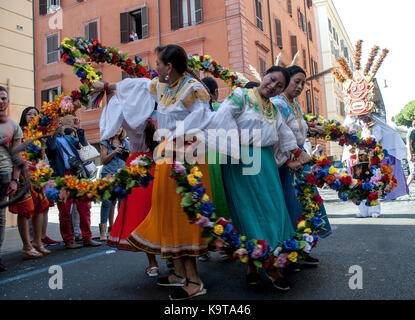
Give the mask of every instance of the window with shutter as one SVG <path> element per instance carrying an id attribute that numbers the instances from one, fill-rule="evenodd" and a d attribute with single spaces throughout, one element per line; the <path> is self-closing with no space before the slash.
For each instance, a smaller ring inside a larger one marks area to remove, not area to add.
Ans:
<path id="1" fill-rule="evenodd" d="M 130 14 L 127 12 L 123 13 L 120 13 L 120 33 L 121 43 L 127 43 L 130 41 L 129 34 L 130 36 L 131 23 Z"/>
<path id="2" fill-rule="evenodd" d="M 307 90 L 306 93 L 306 101 L 307 113 L 309 114 L 313 112 L 312 107 L 311 94 L 310 90 Z"/>
<path id="3" fill-rule="evenodd" d="M 328 24 L 330 33 L 332 33 L 332 24 L 330 19 L 328 19 Z"/>
<path id="4" fill-rule="evenodd" d="M 195 16 L 196 24 L 199 24 L 203 22 L 203 13 L 202 4 L 202 0 L 195 0 Z"/>
<path id="5" fill-rule="evenodd" d="M 41 91 L 41 101 L 43 105 L 43 102 L 53 102 L 55 101 L 57 96 L 59 96 L 62 92 L 62 88 L 63 87 L 60 86 L 56 87 L 44 90 Z"/>
<path id="6" fill-rule="evenodd" d="M 49 95 L 48 90 L 42 90 L 41 93 L 41 104 L 43 105 L 44 102 L 49 102 L 49 98 L 48 100 Z"/>
<path id="7" fill-rule="evenodd" d="M 39 15 L 46 15 L 48 10 L 48 0 L 39 0 Z"/>
<path id="8" fill-rule="evenodd" d="M 290 36 L 291 44 L 292 57 L 293 59 L 296 54 L 298 50 L 297 47 L 297 39 L 295 35 L 291 35 L 293 36 Z"/>
<path id="9" fill-rule="evenodd" d="M 302 49 L 302 53 L 303 59 L 304 70 L 307 70 L 307 61 L 306 50 L 304 49 Z"/>
<path id="10" fill-rule="evenodd" d="M 308 23 L 308 32 L 310 41 L 313 41 L 312 30 L 310 20 Z"/>
<path id="11" fill-rule="evenodd" d="M 178 29 L 182 27 L 181 20 L 181 1 L 179 0 L 170 0 L 170 11 L 171 25 L 171 29 L 174 30 Z"/>
<path id="12" fill-rule="evenodd" d="M 255 6 L 256 20 L 256 24 L 259 29 L 263 30 L 262 10 L 262 4 L 260 0 L 255 0 Z"/>
<path id="13" fill-rule="evenodd" d="M 92 22 L 91 22 L 84 25 L 85 37 L 87 39 L 94 39 L 99 40 L 98 37 L 98 22 L 96 21 Z"/>
<path id="14" fill-rule="evenodd" d="M 315 98 L 315 105 L 316 111 L 316 115 L 319 115 L 319 100 L 317 96 Z"/>
<path id="15" fill-rule="evenodd" d="M 287 0 L 287 10 L 290 16 L 292 17 L 292 2 L 291 0 Z"/>
<path id="16" fill-rule="evenodd" d="M 282 36 L 281 21 L 279 19 L 275 19 L 276 31 L 276 41 L 277 45 L 281 50 L 283 47 L 283 41 Z"/>
<path id="17" fill-rule="evenodd" d="M 259 60 L 259 68 L 261 77 L 263 77 L 265 75 L 266 71 L 266 63 L 265 59 L 264 59 L 260 57 Z"/>
<path id="18" fill-rule="evenodd" d="M 58 34 L 54 34 L 47 37 L 47 64 L 58 62 L 58 51 L 59 53 L 58 46 Z"/>
<path id="19" fill-rule="evenodd" d="M 149 7 L 145 6 L 141 8 L 141 31 L 142 29 L 141 35 L 141 39 L 146 38 L 149 36 L 149 32 L 148 15 L 148 8 Z M 140 37 L 139 38 L 140 40 Z"/>

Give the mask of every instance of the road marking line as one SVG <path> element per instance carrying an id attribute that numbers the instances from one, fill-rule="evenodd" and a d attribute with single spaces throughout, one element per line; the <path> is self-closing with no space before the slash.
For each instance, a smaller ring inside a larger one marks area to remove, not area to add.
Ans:
<path id="1" fill-rule="evenodd" d="M 118 251 L 116 250 L 107 250 L 100 252 L 86 256 L 72 260 L 61 263 L 55 265 L 63 266 L 68 265 L 79 262 L 91 259 L 99 256 L 116 253 Z M 26 273 L 2 280 L 0 280 L 0 285 L 2 285 L 13 281 L 18 280 L 25 278 L 48 271 L 50 267 L 46 267 L 41 269 L 36 270 Z"/>

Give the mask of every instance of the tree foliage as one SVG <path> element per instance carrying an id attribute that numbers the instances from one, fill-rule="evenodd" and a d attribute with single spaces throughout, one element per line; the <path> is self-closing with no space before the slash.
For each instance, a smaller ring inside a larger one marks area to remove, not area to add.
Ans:
<path id="1" fill-rule="evenodd" d="M 392 118 L 396 125 L 403 125 L 409 127 L 413 126 L 412 125 L 412 121 L 415 120 L 415 100 L 410 102 L 401 110 L 399 114 Z"/>

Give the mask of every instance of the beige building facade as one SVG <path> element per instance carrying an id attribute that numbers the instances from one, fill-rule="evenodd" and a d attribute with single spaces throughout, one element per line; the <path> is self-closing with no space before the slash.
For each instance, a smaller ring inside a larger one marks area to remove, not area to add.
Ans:
<path id="1" fill-rule="evenodd" d="M 336 66 L 336 60 L 341 57 L 345 57 L 354 72 L 354 45 L 350 40 L 332 0 L 314 0 L 313 3 L 315 7 L 316 15 L 316 26 L 318 39 L 320 58 L 323 71 Z M 325 103 L 327 110 L 327 118 L 343 122 L 345 118 L 345 106 L 343 99 L 342 84 L 336 80 L 333 75 L 330 73 L 324 76 L 323 80 L 325 95 Z M 327 154 L 333 157 L 333 160 L 341 160 L 343 149 L 336 143 L 327 143 Z"/>
<path id="2" fill-rule="evenodd" d="M 33 19 L 33 15 L 32 0 L 0 0 L 0 85 L 8 88 L 10 101 L 9 108 L 9 117 L 18 122 L 19 121 L 22 110 L 28 106 L 34 106 L 34 66 Z M 17 220 L 15 215 L 7 213 L 6 227 L 15 226 Z"/>

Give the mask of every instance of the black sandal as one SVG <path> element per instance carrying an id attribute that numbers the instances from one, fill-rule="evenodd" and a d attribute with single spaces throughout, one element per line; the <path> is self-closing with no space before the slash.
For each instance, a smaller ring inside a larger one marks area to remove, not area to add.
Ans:
<path id="1" fill-rule="evenodd" d="M 200 290 L 197 292 L 191 295 L 189 295 L 187 291 L 186 291 L 181 287 L 176 289 L 169 297 L 170 300 L 185 300 L 190 299 L 197 296 L 204 295 L 208 292 L 207 291 L 204 287 L 203 283 L 197 283 L 192 281 L 188 279 L 186 279 L 186 285 L 188 285 L 190 283 L 195 284 L 200 286 Z"/>
<path id="2" fill-rule="evenodd" d="M 179 287 L 184 286 L 185 282 L 186 282 L 186 278 L 180 276 L 174 273 L 172 273 L 174 276 L 180 279 L 183 279 L 179 281 L 181 282 L 171 283 L 169 280 L 169 276 L 163 277 L 159 277 L 157 280 L 157 285 L 162 286 L 175 287 Z"/>

